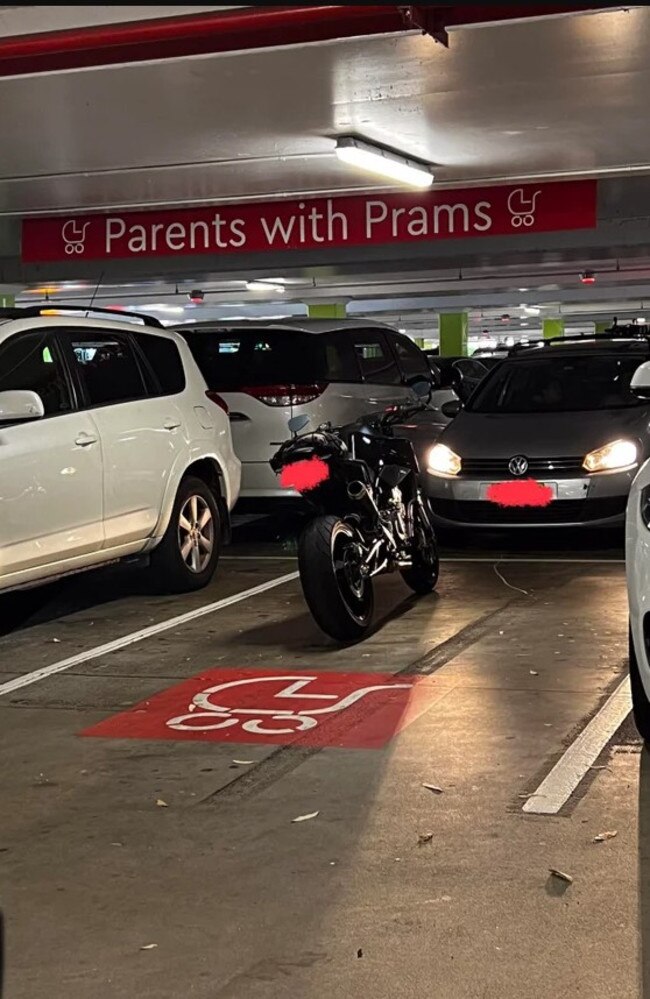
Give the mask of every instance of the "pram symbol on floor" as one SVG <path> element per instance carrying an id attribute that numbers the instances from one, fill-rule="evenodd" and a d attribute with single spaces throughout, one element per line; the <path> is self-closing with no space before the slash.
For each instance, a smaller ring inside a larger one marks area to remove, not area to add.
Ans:
<path id="1" fill-rule="evenodd" d="M 508 210 L 511 216 L 511 225 L 515 228 L 532 226 L 535 221 L 536 202 L 541 191 L 537 190 L 530 197 L 526 197 L 523 187 L 512 191 L 508 198 L 507 203 Z"/>
<path id="2" fill-rule="evenodd" d="M 91 222 L 79 223 L 75 220 L 68 220 L 62 227 L 61 233 L 63 241 L 65 245 L 65 253 L 68 255 L 79 254 L 83 254 L 85 247 L 86 232 Z"/>
<path id="3" fill-rule="evenodd" d="M 211 686 L 193 696 L 187 713 L 167 720 L 167 727 L 179 731 L 212 731 L 240 726 L 244 731 L 258 735 L 290 735 L 314 729 L 331 715 L 345 710 L 372 693 L 411 689 L 413 683 L 378 684 L 359 688 L 344 695 L 333 693 L 308 693 L 304 690 L 318 678 L 314 676 L 306 676 L 297 680 L 295 676 L 279 676 L 273 675 L 234 680 Z M 226 691 L 247 688 L 246 707 L 223 704 L 229 699 Z M 290 704 L 291 699 L 299 699 L 303 701 L 330 702 L 327 706 L 294 710 Z M 249 691 L 252 686 L 264 684 L 268 687 L 260 687 L 262 707 L 252 706 Z M 269 694 L 269 684 L 289 684 Z"/>

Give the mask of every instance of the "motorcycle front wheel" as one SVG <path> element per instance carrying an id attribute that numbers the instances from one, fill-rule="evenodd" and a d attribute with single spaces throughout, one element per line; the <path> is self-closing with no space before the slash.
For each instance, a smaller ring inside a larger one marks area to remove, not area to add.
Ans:
<path id="1" fill-rule="evenodd" d="M 355 533 L 350 525 L 334 515 L 316 517 L 305 529 L 300 538 L 298 553 L 300 576 L 305 598 L 314 619 L 324 632 L 339 641 L 356 641 L 362 638 L 370 627 L 374 606 L 373 582 L 361 573 L 361 553 L 355 539 Z"/>
<path id="2" fill-rule="evenodd" d="M 413 543 L 413 561 L 410 567 L 401 569 L 401 575 L 408 586 L 418 595 L 426 595 L 434 590 L 438 580 L 439 572 L 439 555 L 435 533 L 423 512 L 419 512 L 417 516 L 415 535 Z"/>

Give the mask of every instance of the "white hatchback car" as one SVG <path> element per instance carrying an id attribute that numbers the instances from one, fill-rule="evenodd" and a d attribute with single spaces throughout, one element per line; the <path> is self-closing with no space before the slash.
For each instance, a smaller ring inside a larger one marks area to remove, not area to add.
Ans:
<path id="1" fill-rule="evenodd" d="M 242 462 L 242 498 L 249 500 L 285 499 L 291 494 L 281 487 L 268 462 L 288 435 L 288 420 L 292 417 L 308 415 L 312 429 L 327 421 L 337 426 L 352 422 L 365 415 L 383 411 L 387 406 L 418 399 L 412 387 L 418 381 L 434 379 L 425 354 L 406 336 L 389 327 L 364 320 L 305 320 L 269 322 L 242 321 L 230 324 L 210 323 L 187 324 L 178 328 L 186 340 L 210 388 L 224 396 L 229 408 L 235 449 Z"/>
<path id="2" fill-rule="evenodd" d="M 208 388 L 183 338 L 148 317 L 137 316 L 144 323 L 78 318 L 40 314 L 38 309 L 2 310 L 0 322 L 0 593 L 123 558 L 149 553 L 156 579 L 167 591 L 182 592 L 206 586 L 215 571 L 223 536 L 229 530 L 229 514 L 239 494 L 240 464 L 233 451 L 226 405 Z"/>

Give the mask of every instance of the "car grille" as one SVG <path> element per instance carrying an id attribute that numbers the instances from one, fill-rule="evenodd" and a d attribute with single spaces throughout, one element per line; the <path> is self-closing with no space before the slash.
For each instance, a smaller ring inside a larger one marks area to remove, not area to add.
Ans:
<path id="1" fill-rule="evenodd" d="M 550 477 L 554 476 L 561 477 L 582 476 L 586 474 L 582 464 L 582 458 L 570 456 L 553 458 L 528 458 L 528 468 L 524 477 Z M 507 458 L 462 458 L 462 476 L 487 477 L 523 478 L 521 476 L 513 476 L 508 467 L 510 461 L 514 455 Z"/>
<path id="2" fill-rule="evenodd" d="M 619 496 L 592 500 L 555 500 L 546 507 L 514 507 L 504 508 L 490 502 L 475 501 L 430 500 L 434 513 L 446 519 L 458 522 L 467 523 L 522 525 L 538 525 L 568 523 L 585 523 L 625 514 L 627 496 Z"/>

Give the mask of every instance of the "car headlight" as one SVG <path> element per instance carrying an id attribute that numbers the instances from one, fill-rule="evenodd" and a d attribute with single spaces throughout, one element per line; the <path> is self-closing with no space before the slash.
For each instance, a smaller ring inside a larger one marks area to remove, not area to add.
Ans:
<path id="1" fill-rule="evenodd" d="M 638 452 L 637 445 L 632 441 L 621 439 L 612 442 L 587 454 L 583 461 L 583 468 L 590 472 L 608 471 L 625 468 L 636 464 L 638 459 Z"/>
<path id="2" fill-rule="evenodd" d="M 432 447 L 428 455 L 427 463 L 429 472 L 447 476 L 453 476 L 458 475 L 461 470 L 461 458 L 446 445 L 439 443 Z"/>

